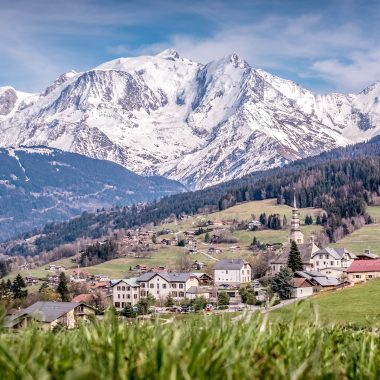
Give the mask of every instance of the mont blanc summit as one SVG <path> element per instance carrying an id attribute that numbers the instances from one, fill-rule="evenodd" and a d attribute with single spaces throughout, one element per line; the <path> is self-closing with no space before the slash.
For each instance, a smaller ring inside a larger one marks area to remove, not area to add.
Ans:
<path id="1" fill-rule="evenodd" d="M 255 69 L 234 53 L 206 64 L 197 63 L 182 57 L 175 50 L 166 50 L 157 55 L 116 59 L 102 64 L 91 70 L 79 73 L 72 71 L 61 76 L 41 94 L 26 94 L 9 87 L 0 89 L 0 126 L 2 147 L 43 145 L 115 162 L 139 174 L 150 175 L 161 175 L 180 181 L 191 188 L 197 189 L 241 176 L 254 171 L 281 165 L 292 160 L 316 154 L 326 150 L 371 138 L 380 132 L 380 81 L 357 94 L 315 94 L 288 80 L 282 79 L 259 69 Z"/>

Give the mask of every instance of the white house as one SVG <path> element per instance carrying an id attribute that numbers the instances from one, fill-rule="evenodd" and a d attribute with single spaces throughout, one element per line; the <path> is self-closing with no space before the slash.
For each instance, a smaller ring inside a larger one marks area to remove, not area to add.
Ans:
<path id="1" fill-rule="evenodd" d="M 239 285 L 251 282 L 251 274 L 252 270 L 250 265 L 245 260 L 241 259 L 220 259 L 214 266 L 214 279 L 215 285 L 226 284 L 235 285 Z"/>
<path id="2" fill-rule="evenodd" d="M 293 295 L 292 293 L 293 298 L 299 298 L 308 297 L 312 295 L 313 293 L 313 285 L 310 281 L 305 278 L 294 278 L 293 281 Z"/>
<path id="3" fill-rule="evenodd" d="M 348 251 L 344 248 L 331 248 L 327 247 L 314 252 L 311 257 L 311 261 L 313 266 L 313 270 L 318 271 L 327 268 L 348 268 L 357 257 L 353 254 Z"/>
<path id="4" fill-rule="evenodd" d="M 121 310 L 128 304 L 132 306 L 136 305 L 140 300 L 140 285 L 137 283 L 136 278 L 132 278 L 126 279 L 119 280 L 113 283 L 112 288 L 112 302 L 114 306 L 117 310 Z"/>
<path id="5" fill-rule="evenodd" d="M 192 287 L 199 287 L 199 281 L 198 277 L 190 273 L 163 272 L 159 273 L 153 273 L 149 272 L 141 275 L 137 280 L 140 286 L 140 297 L 145 297 L 149 294 L 153 295 L 157 299 L 165 300 L 169 294 L 176 300 L 186 299 L 186 292 Z"/>

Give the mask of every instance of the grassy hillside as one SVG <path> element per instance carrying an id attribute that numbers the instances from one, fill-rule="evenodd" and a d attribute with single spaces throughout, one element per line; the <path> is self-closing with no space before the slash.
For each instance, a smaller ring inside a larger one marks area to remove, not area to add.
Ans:
<path id="1" fill-rule="evenodd" d="M 289 322 L 293 317 L 296 310 L 298 314 L 298 320 L 304 323 L 314 321 L 316 317 L 324 324 L 344 324 L 351 323 L 360 326 L 380 327 L 380 279 L 375 279 L 366 283 L 342 290 L 330 292 L 322 292 L 306 300 L 300 302 L 271 312 L 271 317 L 272 321 Z"/>
<path id="2" fill-rule="evenodd" d="M 253 318 L 248 322 L 206 316 L 202 318 L 186 318 L 186 322 L 159 319 L 155 322 L 129 323 L 108 318 L 88 327 L 84 326 L 74 331 L 55 333 L 32 329 L 17 334 L 0 331 L 0 365 L 2 378 L 9 380 L 18 379 L 90 379 L 141 380 L 150 379 L 197 380 L 253 379 L 380 379 L 380 333 L 376 331 L 355 331 L 348 328 L 323 328 L 312 325 L 297 330 L 292 323 L 266 328 L 260 317 Z"/>

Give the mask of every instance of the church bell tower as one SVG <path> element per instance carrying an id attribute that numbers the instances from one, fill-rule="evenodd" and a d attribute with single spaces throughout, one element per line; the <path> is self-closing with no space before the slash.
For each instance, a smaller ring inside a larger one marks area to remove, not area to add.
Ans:
<path id="1" fill-rule="evenodd" d="M 304 242 L 304 236 L 300 229 L 299 212 L 296 203 L 296 197 L 294 193 L 293 209 L 292 211 L 291 226 L 291 227 L 288 239 L 289 244 L 290 242 L 294 241 L 298 244 L 303 244 Z"/>

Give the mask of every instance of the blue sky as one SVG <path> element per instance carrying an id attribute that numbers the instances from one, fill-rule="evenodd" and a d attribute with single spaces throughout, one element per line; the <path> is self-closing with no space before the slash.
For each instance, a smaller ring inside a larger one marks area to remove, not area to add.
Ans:
<path id="1" fill-rule="evenodd" d="M 179 0 L 142 0 L 138 1 L 104 0 L 0 0 L 0 86 L 11 85 L 20 90 L 40 92 L 62 73 L 70 70 L 83 71 L 120 56 L 131 56 L 157 53 L 167 48 L 173 48 L 185 57 L 204 63 L 230 53 L 235 52 L 253 66 L 294 81 L 317 92 L 338 91 L 344 92 L 359 91 L 380 78 L 380 2 L 373 0 L 364 1 L 344 0 L 260 0 L 224 0 L 189 1 Z"/>

